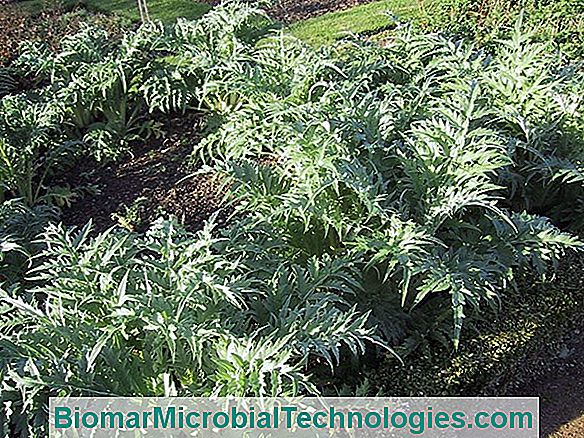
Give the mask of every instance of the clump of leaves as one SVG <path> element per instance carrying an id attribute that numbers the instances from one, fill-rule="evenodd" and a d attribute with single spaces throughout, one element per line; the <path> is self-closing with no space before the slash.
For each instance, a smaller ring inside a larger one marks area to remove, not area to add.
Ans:
<path id="1" fill-rule="evenodd" d="M 214 81 L 235 65 L 249 62 L 247 55 L 266 27 L 265 18 L 259 10 L 246 4 L 232 3 L 215 9 L 197 22 L 180 21 L 169 29 L 160 23 L 148 22 L 135 31 L 126 33 L 122 39 L 111 39 L 107 31 L 85 24 L 78 33 L 64 37 L 57 51 L 41 42 L 29 42 L 24 45 L 21 55 L 11 68 L 0 69 L 0 97 L 15 91 L 15 82 L 18 77 L 34 78 L 38 88 L 0 99 L 0 145 L 2 149 L 0 201 L 8 191 L 10 197 L 22 197 L 32 206 L 46 194 L 48 188 L 43 186 L 46 176 L 61 165 L 67 165 L 82 155 L 90 155 L 100 162 L 116 159 L 128 152 L 132 144 L 160 134 L 160 124 L 154 118 L 154 113 L 184 111 L 195 108 L 227 110 L 239 101 L 239 92 L 216 89 Z"/>
<path id="2" fill-rule="evenodd" d="M 235 228 L 228 238 L 216 237 L 211 223 L 195 236 L 186 233 L 173 221 L 160 221 L 144 237 L 111 230 L 92 238 L 90 225 L 78 231 L 50 225 L 42 239 L 47 248 L 40 254 L 41 263 L 27 274 L 32 286 L 25 291 L 18 288 L 2 292 L 1 329 L 3 402 L 12 401 L 12 427 L 29 417 L 44 414 L 29 407 L 43 405 L 48 395 L 93 395 L 277 396 L 316 391 L 302 371 L 309 354 L 321 355 L 333 365 L 339 360 L 339 348 L 343 344 L 362 351 L 365 341 L 375 339 L 371 329 L 366 327 L 366 317 L 351 309 L 342 295 L 357 288 L 350 263 L 342 260 L 314 260 L 304 267 L 278 256 L 270 250 L 277 242 L 259 233 L 242 235 Z"/>
<path id="3" fill-rule="evenodd" d="M 18 82 L 15 74 L 13 69 L 5 67 L 0 67 L 0 98 L 1 98 L 17 90 Z"/>
<path id="4" fill-rule="evenodd" d="M 65 108 L 57 102 L 34 101 L 21 96 L 7 96 L 0 100 L 0 203 L 10 196 L 24 199 L 28 205 L 33 206 L 46 195 L 44 184 L 46 177 L 74 155 L 75 146 L 76 142 L 68 140 L 63 134 L 60 129 L 64 116 Z"/>
<path id="5" fill-rule="evenodd" d="M 43 243 L 35 240 L 50 222 L 57 220 L 58 214 L 57 209 L 46 204 L 41 204 L 31 208 L 17 198 L 0 204 L 0 284 L 9 287 L 21 281 L 23 273 L 31 267 L 31 258 L 43 249 Z"/>
<path id="6" fill-rule="evenodd" d="M 234 204 L 253 224 L 271 223 L 287 243 L 287 255 L 297 260 L 324 256 L 351 257 L 364 272 L 365 290 L 383 288 L 387 294 L 400 294 L 402 306 L 407 309 L 440 303 L 434 295 L 451 302 L 446 309 L 454 323 L 450 338 L 457 347 L 464 318 L 484 305 L 496 306 L 518 269 L 535 268 L 541 273 L 569 247 L 580 247 L 580 241 L 554 227 L 547 219 L 536 215 L 572 209 L 582 187 L 578 178 L 580 154 L 575 143 L 581 102 L 571 93 L 582 86 L 573 73 L 555 71 L 556 60 L 543 44 L 531 44 L 518 25 L 512 40 L 503 41 L 499 55 L 492 57 L 467 43 L 457 43 L 435 36 L 417 36 L 406 33 L 385 48 L 345 43 L 325 57 L 315 58 L 309 71 L 302 67 L 312 53 L 304 47 L 287 55 L 289 72 L 303 76 L 301 82 L 288 79 L 267 98 L 262 80 L 252 81 L 247 92 L 247 102 L 227 117 L 225 123 L 202 143 L 197 154 L 229 175 Z M 270 71 L 272 65 L 264 59 L 278 59 L 277 44 L 261 46 L 256 69 Z M 567 196 L 542 197 L 541 190 L 566 190 L 573 184 Z M 385 318 L 403 318 L 400 308 L 385 312 Z M 380 308 L 365 295 L 361 300 L 373 309 Z M 239 79 L 227 76 L 224 88 Z M 556 172 L 550 163 L 554 162 L 564 163 Z M 266 164 L 257 162 L 257 155 L 264 156 Z"/>

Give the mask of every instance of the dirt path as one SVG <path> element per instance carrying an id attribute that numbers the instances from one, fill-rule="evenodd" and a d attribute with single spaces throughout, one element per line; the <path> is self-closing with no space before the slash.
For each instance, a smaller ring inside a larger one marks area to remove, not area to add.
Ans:
<path id="1" fill-rule="evenodd" d="M 584 275 L 584 253 L 569 253 L 561 262 L 554 281 L 546 286 L 563 292 L 554 300 L 546 301 L 544 306 L 551 306 L 548 312 L 541 313 L 551 320 L 545 324 L 557 324 L 561 330 L 549 335 L 550 344 L 542 344 L 538 353 L 528 358 L 524 366 L 519 365 L 516 383 L 511 385 L 510 393 L 504 388 L 502 394 L 514 396 L 535 396 L 540 398 L 540 416 L 541 436 L 553 438 L 584 438 L 584 315 L 581 311 L 584 307 Z M 564 303 L 571 303 L 568 307 Z"/>

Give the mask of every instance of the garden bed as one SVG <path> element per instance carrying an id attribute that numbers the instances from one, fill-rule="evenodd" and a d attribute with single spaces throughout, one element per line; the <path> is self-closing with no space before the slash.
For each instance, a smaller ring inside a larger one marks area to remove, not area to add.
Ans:
<path id="1" fill-rule="evenodd" d="M 347 384 L 370 387 L 369 395 L 380 394 L 410 396 L 525 396 L 541 398 L 541 421 L 543 436 L 552 435 L 559 438 L 580 436 L 582 428 L 580 416 L 584 413 L 584 337 L 584 279 L 577 273 L 584 272 L 584 253 L 571 253 L 562 260 L 553 281 L 543 282 L 526 275 L 519 280 L 518 291 L 530 290 L 527 300 L 524 294 L 511 293 L 504 298 L 505 312 L 486 315 L 463 334 L 463 348 L 455 355 L 444 355 L 443 346 L 429 344 L 418 348 L 404 358 L 409 365 L 400 365 L 391 354 L 380 360 L 372 357 L 363 374 L 347 368 L 334 378 L 337 387 Z M 120 162 L 103 167 L 88 163 L 75 169 L 65 182 L 75 187 L 81 187 L 85 195 L 64 211 L 63 220 L 67 225 L 83 226 L 90 217 L 97 233 L 115 225 L 139 232 L 146 230 L 159 215 L 175 215 L 191 230 L 199 230 L 207 219 L 221 207 L 220 184 L 211 176 L 194 176 L 192 167 L 189 163 L 193 145 L 199 141 L 202 128 L 198 115 L 192 113 L 190 117 L 167 120 L 162 138 L 135 145 L 130 156 Z M 327 381 L 327 364 L 313 360 L 311 367 Z"/>

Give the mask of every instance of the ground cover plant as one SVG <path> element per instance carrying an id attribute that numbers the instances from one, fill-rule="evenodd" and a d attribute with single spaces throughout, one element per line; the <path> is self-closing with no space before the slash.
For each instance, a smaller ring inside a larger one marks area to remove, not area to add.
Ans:
<path id="1" fill-rule="evenodd" d="M 180 20 L 170 27 L 151 21 L 113 41 L 104 30 L 89 26 L 63 40 L 57 52 L 40 43 L 26 44 L 20 57 L 4 72 L 6 83 L 32 77 L 30 88 L 22 93 L 8 85 L 0 102 L 2 303 L 0 321 L 0 375 L 5 413 L 1 426 L 12 435 L 42 434 L 46 425 L 46 403 L 48 395 L 282 395 L 336 391 L 322 385 L 320 380 L 351 358 L 365 353 L 414 360 L 413 352 L 429 343 L 438 343 L 456 352 L 473 335 L 464 328 L 486 312 L 503 311 L 510 298 L 527 292 L 512 289 L 518 274 L 544 275 L 567 249 L 580 249 L 584 192 L 582 173 L 582 72 L 545 44 L 533 43 L 519 20 L 510 38 L 490 52 L 469 42 L 402 29 L 386 47 L 351 39 L 317 50 L 280 30 L 260 11 L 246 4 L 230 3 L 213 9 L 197 21 Z M 76 188 L 56 185 L 79 160 L 116 161 L 164 133 L 163 119 L 184 114 L 206 121 L 190 154 L 192 173 L 183 178 L 213 177 L 224 200 L 198 231 L 186 231 L 175 219 L 164 217 L 152 222 L 145 234 L 118 229 L 94 230 L 92 222 L 76 230 L 57 223 L 57 207 L 73 203 Z"/>

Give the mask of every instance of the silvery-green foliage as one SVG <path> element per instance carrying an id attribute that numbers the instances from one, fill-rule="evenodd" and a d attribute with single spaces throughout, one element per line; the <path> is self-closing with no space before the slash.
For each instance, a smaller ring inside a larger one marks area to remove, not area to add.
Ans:
<path id="1" fill-rule="evenodd" d="M 235 71 L 239 73 L 248 69 L 254 62 L 250 56 L 251 48 L 262 35 L 266 23 L 262 22 L 263 13 L 255 7 L 237 2 L 231 2 L 225 5 L 219 5 L 197 21 L 188 21 L 181 18 L 166 35 L 166 45 L 161 46 L 165 53 L 158 59 L 148 65 L 143 71 L 138 90 L 143 94 L 150 111 L 159 110 L 165 112 L 190 108 L 205 108 L 221 110 L 237 103 L 238 97 L 237 86 L 230 90 L 215 90 L 215 80 L 231 74 Z"/>
<path id="2" fill-rule="evenodd" d="M 43 248 L 42 242 L 36 241 L 37 236 L 41 233 L 47 224 L 57 219 L 58 215 L 57 209 L 49 205 L 41 204 L 31 207 L 19 199 L 14 199 L 0 203 L 0 283 L 8 287 L 21 280 L 23 272 L 30 268 L 31 258 Z"/>
<path id="3" fill-rule="evenodd" d="M 507 174 L 502 176 L 511 189 L 511 202 L 533 211 L 544 211 L 558 222 L 581 229 L 582 225 L 576 206 L 584 199 L 582 171 L 583 146 L 584 142 L 582 99 L 583 91 L 582 72 L 578 66 L 563 66 L 560 54 L 551 55 L 544 44 L 529 44 L 529 35 L 523 35 L 518 27 L 512 39 L 503 43 L 499 63 L 488 67 L 485 73 L 485 82 L 489 85 L 490 97 L 498 124 L 514 157 L 514 165 Z"/>
<path id="4" fill-rule="evenodd" d="M 3 97 L 0 101 L 0 201 L 4 200 L 7 194 L 21 198 L 32 207 L 44 194 L 44 183 L 47 176 L 73 154 L 73 143 L 64 136 L 60 128 L 65 116 L 65 107 L 56 101 L 47 101 L 43 98 L 35 99 L 20 95 Z"/>
<path id="5" fill-rule="evenodd" d="M 247 92 L 247 101 L 226 117 L 225 123 L 202 143 L 197 154 L 228 175 L 234 205 L 247 216 L 250 224 L 272 224 L 286 244 L 288 254 L 298 260 L 327 256 L 352 258 L 360 269 L 371 271 L 388 294 L 399 294 L 404 308 L 424 306 L 434 294 L 448 299 L 454 326 L 451 337 L 457 346 L 465 316 L 485 305 L 496 305 L 512 279 L 514 271 L 531 265 L 539 270 L 562 255 L 565 248 L 580 246 L 578 240 L 556 229 L 546 219 L 520 212 L 541 212 L 531 204 L 518 203 L 518 184 L 522 186 L 524 199 L 536 202 L 551 183 L 565 190 L 572 183 L 580 191 L 579 158 L 573 145 L 559 149 L 557 139 L 574 141 L 574 130 L 565 129 L 564 119 L 573 121 L 579 104 L 574 92 L 575 78 L 553 70 L 554 59 L 542 45 L 531 44 L 518 28 L 514 37 L 493 57 L 466 43 L 449 41 L 440 37 L 405 34 L 384 48 L 350 42 L 319 56 L 305 80 L 289 82 L 266 97 L 263 82 L 258 80 Z M 556 102 L 564 100 L 570 89 L 571 114 L 561 113 Z M 271 64 L 262 60 L 257 65 L 256 78 Z M 566 198 L 549 198 L 559 209 Z M 228 89 L 234 77 L 226 76 L 224 88 Z M 263 53 L 278 60 L 277 53 Z M 301 58 L 310 58 L 309 48 Z M 291 66 L 300 58 L 291 57 Z"/>
<path id="6" fill-rule="evenodd" d="M 313 260 L 305 266 L 282 258 L 260 231 L 244 235 L 236 228 L 224 237 L 219 237 L 210 224 L 195 236 L 185 232 L 173 221 L 159 221 L 144 237 L 113 230 L 91 237 L 91 224 L 80 230 L 66 230 L 59 226 L 50 226 L 41 238 L 47 248 L 38 256 L 39 263 L 26 276 L 33 286 L 27 289 L 13 288 L 2 292 L 1 334 L 3 401 L 12 400 L 13 426 L 22 420 L 21 416 L 42 415 L 32 407 L 44 405 L 47 395 L 90 395 L 280 396 L 317 391 L 305 376 L 304 366 L 309 354 L 319 355 L 336 364 L 343 344 L 356 351 L 362 350 L 367 340 L 375 341 L 374 331 L 366 326 L 366 316 L 351 308 L 345 298 L 358 288 L 350 262 L 339 260 Z"/>
<path id="7" fill-rule="evenodd" d="M 4 96 L 12 93 L 16 91 L 18 86 L 17 78 L 13 69 L 6 67 L 0 67 L 0 99 Z"/>

